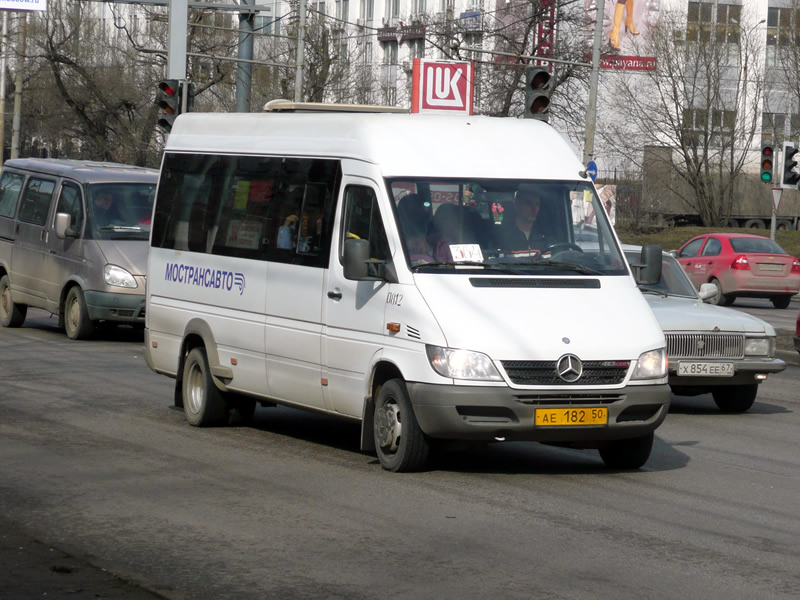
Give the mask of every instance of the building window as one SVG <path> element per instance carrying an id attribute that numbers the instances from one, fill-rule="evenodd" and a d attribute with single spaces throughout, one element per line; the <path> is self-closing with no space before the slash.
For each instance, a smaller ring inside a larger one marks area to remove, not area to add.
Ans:
<path id="1" fill-rule="evenodd" d="M 732 4 L 715 4 L 708 2 L 689 2 L 687 16 L 687 30 L 686 37 L 687 43 L 708 43 L 712 41 L 712 31 L 714 43 L 718 45 L 723 56 L 723 64 L 734 65 L 739 63 L 739 48 L 741 29 L 741 6 Z"/>
<path id="2" fill-rule="evenodd" d="M 785 138 L 785 129 L 786 115 L 778 113 L 762 113 L 762 127 L 761 134 L 762 144 L 773 143 L 777 146 L 781 146 Z M 792 119 L 793 126 L 798 121 Z"/>
<path id="3" fill-rule="evenodd" d="M 782 59 L 781 56 L 782 52 L 789 47 L 792 39 L 792 8 L 769 8 L 767 19 L 767 30 L 766 63 L 768 67 L 780 67 Z"/>

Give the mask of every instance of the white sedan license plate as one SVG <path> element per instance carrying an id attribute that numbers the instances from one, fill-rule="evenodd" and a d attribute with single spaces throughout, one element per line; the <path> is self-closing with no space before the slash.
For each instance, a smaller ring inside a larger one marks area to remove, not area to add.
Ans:
<path id="1" fill-rule="evenodd" d="M 730 377 L 734 375 L 734 367 L 733 363 L 699 362 L 679 362 L 678 367 L 678 376 L 697 376 L 720 377 Z"/>

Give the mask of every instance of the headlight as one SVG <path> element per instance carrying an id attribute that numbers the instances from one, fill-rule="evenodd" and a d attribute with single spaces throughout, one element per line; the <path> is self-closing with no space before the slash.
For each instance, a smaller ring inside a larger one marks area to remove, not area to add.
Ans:
<path id="1" fill-rule="evenodd" d="M 642 353 L 638 359 L 636 367 L 632 376 L 633 380 L 652 379 L 657 379 L 666 377 L 667 373 L 667 362 L 665 349 L 659 349 Z"/>
<path id="2" fill-rule="evenodd" d="M 774 346 L 775 338 L 747 338 L 745 341 L 745 355 L 756 356 L 766 356 L 764 357 L 772 356 L 774 352 Z"/>
<path id="3" fill-rule="evenodd" d="M 133 276 L 126 270 L 115 265 L 107 264 L 104 269 L 104 278 L 107 285 L 117 287 L 132 288 L 136 288 L 137 284 Z"/>
<path id="4" fill-rule="evenodd" d="M 434 370 L 439 374 L 445 377 L 456 379 L 481 380 L 500 381 L 502 378 L 487 355 L 481 353 L 465 350 L 445 348 L 428 345 L 426 348 L 429 360 Z"/>

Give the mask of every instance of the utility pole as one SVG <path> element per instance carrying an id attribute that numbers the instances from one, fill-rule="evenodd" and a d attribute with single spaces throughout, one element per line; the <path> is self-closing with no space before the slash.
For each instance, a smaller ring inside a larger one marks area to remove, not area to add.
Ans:
<path id="1" fill-rule="evenodd" d="M 299 0 L 299 22 L 297 48 L 295 87 L 294 98 L 295 102 L 300 102 L 302 98 L 303 78 L 304 45 L 304 41 L 306 14 L 306 0 Z"/>
<path id="2" fill-rule="evenodd" d="M 236 112 L 250 112 L 251 100 L 252 63 L 247 61 L 253 60 L 254 30 L 254 12 L 241 11 L 239 15 L 239 33 L 238 56 L 240 60 L 237 64 L 236 91 Z M 254 0 L 241 0 L 241 4 L 245 6 L 254 4 Z"/>
<path id="3" fill-rule="evenodd" d="M 0 167 L 4 161 L 5 109 L 6 80 L 7 46 L 8 20 L 7 15 L 8 11 L 3 11 L 2 18 L 2 36 L 0 39 Z"/>
<path id="4" fill-rule="evenodd" d="M 19 16 L 19 38 L 17 65 L 17 70 L 15 78 L 15 94 L 12 133 L 11 158 L 19 158 L 19 153 L 20 139 L 21 119 L 22 89 L 24 80 L 23 75 L 23 70 L 24 58 L 26 51 L 26 13 L 22 12 Z"/>
<path id="5" fill-rule="evenodd" d="M 585 167 L 594 157 L 594 152 L 593 148 L 595 131 L 596 119 L 597 92 L 599 76 L 600 47 L 602 42 L 603 22 L 603 17 L 605 0 L 595 0 L 596 6 L 596 12 L 592 60 L 592 67 L 590 79 L 590 86 L 588 103 L 587 108 L 585 141 L 583 155 L 583 163 Z"/>

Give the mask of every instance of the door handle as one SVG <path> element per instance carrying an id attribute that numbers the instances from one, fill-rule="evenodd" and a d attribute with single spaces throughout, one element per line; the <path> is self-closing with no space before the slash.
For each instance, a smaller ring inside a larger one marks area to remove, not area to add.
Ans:
<path id="1" fill-rule="evenodd" d="M 328 291 L 327 294 L 328 298 L 335 300 L 341 300 L 343 294 L 339 291 Z"/>

